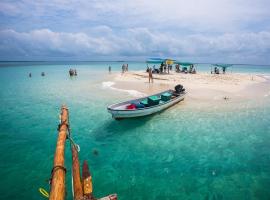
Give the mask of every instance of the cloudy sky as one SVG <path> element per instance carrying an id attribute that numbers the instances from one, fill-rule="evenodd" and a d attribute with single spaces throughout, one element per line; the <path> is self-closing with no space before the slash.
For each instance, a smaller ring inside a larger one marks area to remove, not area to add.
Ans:
<path id="1" fill-rule="evenodd" d="M 187 61 L 202 62 L 251 63 L 270 64 L 270 0 L 139 0 L 133 1 L 119 0 L 0 0 L 0 60 L 143 60 L 149 57 L 169 57 Z"/>

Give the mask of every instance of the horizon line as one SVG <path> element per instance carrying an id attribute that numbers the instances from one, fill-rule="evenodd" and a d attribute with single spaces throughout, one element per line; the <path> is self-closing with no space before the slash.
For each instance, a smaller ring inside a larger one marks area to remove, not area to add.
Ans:
<path id="1" fill-rule="evenodd" d="M 75 60 L 59 60 L 55 61 L 49 60 L 45 61 L 47 60 L 0 60 L 0 62 L 145 62 L 147 61 L 137 60 L 79 60 L 81 61 Z M 262 64 L 244 63 L 232 63 L 214 62 L 192 62 L 190 63 L 197 64 L 223 64 L 240 65 L 245 65 L 252 66 L 252 65 L 259 66 L 257 65 L 264 66 L 270 66 L 270 64 Z"/>

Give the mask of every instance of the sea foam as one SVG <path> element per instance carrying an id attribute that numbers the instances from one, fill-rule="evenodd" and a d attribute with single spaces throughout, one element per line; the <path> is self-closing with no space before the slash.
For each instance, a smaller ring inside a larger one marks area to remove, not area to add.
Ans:
<path id="1" fill-rule="evenodd" d="M 121 89 L 113 87 L 114 84 L 115 86 L 115 82 L 107 81 L 109 82 L 102 82 L 102 88 L 105 89 L 111 89 L 116 91 L 128 93 L 130 95 L 136 97 L 143 97 L 147 95 L 136 90 L 129 90 Z"/>

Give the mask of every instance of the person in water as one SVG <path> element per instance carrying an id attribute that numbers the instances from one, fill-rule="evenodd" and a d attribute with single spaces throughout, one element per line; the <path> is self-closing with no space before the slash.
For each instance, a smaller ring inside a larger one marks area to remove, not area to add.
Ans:
<path id="1" fill-rule="evenodd" d="M 148 72 L 149 76 L 149 82 L 150 84 L 150 80 L 153 84 L 153 79 L 152 68 L 150 67 Z"/>
<path id="2" fill-rule="evenodd" d="M 32 74 L 30 72 L 29 75 L 30 79 L 32 76 Z"/>
<path id="3" fill-rule="evenodd" d="M 69 75 L 72 76 L 74 75 L 74 72 L 71 68 L 69 71 Z"/>
<path id="4" fill-rule="evenodd" d="M 111 66 L 109 66 L 108 71 L 109 69 L 109 73 L 111 73 Z"/>

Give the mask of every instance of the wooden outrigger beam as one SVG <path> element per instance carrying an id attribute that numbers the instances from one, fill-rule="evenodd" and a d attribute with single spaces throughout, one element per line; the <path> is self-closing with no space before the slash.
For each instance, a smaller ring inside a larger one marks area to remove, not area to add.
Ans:
<path id="1" fill-rule="evenodd" d="M 53 168 L 51 172 L 51 188 L 49 198 L 49 200 L 64 200 L 66 191 L 65 190 L 65 179 L 66 169 L 64 166 L 64 162 L 65 142 L 68 137 L 72 141 L 71 145 L 72 157 L 72 176 L 73 180 L 74 200 L 95 200 L 93 194 L 92 183 L 92 179 L 87 162 L 85 161 L 83 165 L 82 173 L 83 179 L 81 182 L 80 167 L 77 146 L 73 141 L 70 135 L 69 128 L 69 115 L 67 106 L 62 106 L 61 111 L 61 122 L 58 128 L 58 137 L 54 159 L 54 163 Z M 98 199 L 100 200 L 117 200 L 117 194 L 112 194 L 111 195 Z"/>
<path id="2" fill-rule="evenodd" d="M 83 185 L 83 190 L 85 199 L 90 200 L 94 199 L 93 194 L 92 195 L 93 191 L 92 184 L 92 179 L 89 169 L 87 161 L 84 161 L 82 169 Z"/>
<path id="3" fill-rule="evenodd" d="M 82 200 L 83 198 L 83 191 L 81 182 L 80 169 L 80 165 L 79 161 L 77 148 L 72 144 L 72 170 L 73 182 L 74 200 Z"/>
<path id="4" fill-rule="evenodd" d="M 58 133 L 58 137 L 55 154 L 54 159 L 54 163 L 53 168 L 51 172 L 51 188 L 49 198 L 49 200 L 64 200 L 65 198 L 65 179 L 66 169 L 64 166 L 64 160 L 65 142 L 67 137 L 68 125 L 68 108 L 64 106 L 62 106 L 61 111 L 61 124 L 59 124 Z"/>
<path id="5" fill-rule="evenodd" d="M 90 173 L 89 168 L 87 161 L 84 161 L 82 169 L 83 184 L 83 188 L 84 198 L 86 200 L 96 200 L 96 198 L 94 198 L 93 193 L 92 177 Z M 117 196 L 116 194 L 112 194 L 105 197 L 97 199 L 98 200 L 117 200 Z"/>

